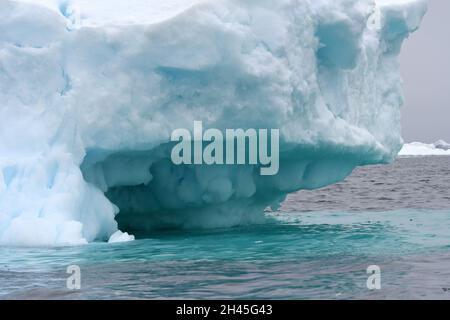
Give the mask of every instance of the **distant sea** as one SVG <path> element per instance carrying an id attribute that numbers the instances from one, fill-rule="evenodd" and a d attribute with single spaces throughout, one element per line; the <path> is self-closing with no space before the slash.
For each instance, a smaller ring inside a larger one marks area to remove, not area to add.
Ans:
<path id="1" fill-rule="evenodd" d="M 154 233 L 133 242 L 115 244 L 97 243 L 79 247 L 45 248 L 0 248 L 0 299 L 194 299 L 198 298 L 217 299 L 416 299 L 450 299 L 450 157 L 399 158 L 393 165 L 360 167 L 344 182 L 320 190 L 299 192 L 289 196 L 279 210 L 270 214 L 271 218 L 266 224 L 228 229 L 201 231 L 169 231 Z M 68 265 L 79 265 L 81 272 L 81 290 L 66 289 L 67 270 Z M 380 269 L 381 289 L 371 290 L 367 286 L 367 268 L 374 265 Z"/>

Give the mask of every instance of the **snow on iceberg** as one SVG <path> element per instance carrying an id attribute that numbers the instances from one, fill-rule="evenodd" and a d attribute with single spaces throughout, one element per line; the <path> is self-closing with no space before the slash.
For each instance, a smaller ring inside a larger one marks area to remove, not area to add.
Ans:
<path id="1" fill-rule="evenodd" d="M 322 187 L 345 178 L 356 166 L 392 161 L 402 146 L 400 134 L 400 108 L 402 97 L 397 57 L 403 40 L 418 27 L 426 9 L 425 0 L 270 0 L 256 1 L 234 0 L 63 0 L 0 0 L 0 245 L 47 245 L 82 244 L 97 240 L 106 241 L 119 230 L 129 231 L 166 227 L 199 228 L 236 225 L 261 221 L 265 207 L 278 205 L 290 191 Z M 256 166 L 174 166 L 170 160 L 170 134 L 176 128 L 191 128 L 195 119 L 212 128 L 280 128 L 280 171 L 277 176 L 261 177 Z"/>
<path id="2" fill-rule="evenodd" d="M 450 144 L 449 144 L 442 140 L 440 140 L 435 143 L 429 144 L 419 142 L 415 142 L 407 144 L 405 144 L 399 153 L 399 156 L 450 156 Z"/>

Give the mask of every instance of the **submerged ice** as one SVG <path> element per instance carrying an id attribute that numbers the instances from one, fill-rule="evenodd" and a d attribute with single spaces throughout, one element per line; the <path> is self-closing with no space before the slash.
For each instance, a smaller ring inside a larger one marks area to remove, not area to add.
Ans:
<path id="1" fill-rule="evenodd" d="M 400 131 L 401 82 L 397 58 L 403 40 L 418 27 L 427 7 L 424 0 L 265 0 L 261 1 L 223 0 L 114 1 L 108 0 L 1 0 L 0 5 L 0 245 L 47 245 L 82 244 L 97 240 L 116 242 L 134 239 L 127 232 L 157 228 L 200 228 L 230 226 L 261 221 L 265 207 L 276 207 L 288 193 L 303 189 L 319 188 L 343 179 L 358 165 L 391 162 L 402 146 Z M 187 165 L 175 166 L 170 160 L 170 134 L 176 128 L 190 128 L 194 121 L 203 121 L 205 126 L 222 130 L 230 128 L 280 129 L 280 172 L 274 176 L 260 176 L 258 167 L 253 165 L 227 166 Z"/>

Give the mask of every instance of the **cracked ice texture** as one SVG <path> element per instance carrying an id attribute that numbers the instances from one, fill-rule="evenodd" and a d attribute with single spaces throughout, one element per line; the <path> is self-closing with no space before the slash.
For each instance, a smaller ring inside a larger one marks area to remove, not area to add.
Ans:
<path id="1" fill-rule="evenodd" d="M 321 187 L 342 180 L 358 165 L 391 162 L 402 146 L 400 131 L 401 82 L 397 58 L 403 40 L 418 27 L 427 7 L 423 0 L 280 0 L 188 0 L 149 1 L 89 0 L 0 0 L 0 245 L 49 245 L 82 244 L 96 240 L 108 240 L 119 228 L 129 231 L 162 227 L 193 228 L 229 226 L 262 221 L 264 208 L 277 205 L 290 192 Z M 250 166 L 173 166 L 170 161 L 170 133 L 177 128 L 192 128 L 194 120 L 204 121 L 205 126 L 216 128 L 279 128 L 281 136 L 280 173 L 273 177 L 260 177 L 258 168 Z"/>

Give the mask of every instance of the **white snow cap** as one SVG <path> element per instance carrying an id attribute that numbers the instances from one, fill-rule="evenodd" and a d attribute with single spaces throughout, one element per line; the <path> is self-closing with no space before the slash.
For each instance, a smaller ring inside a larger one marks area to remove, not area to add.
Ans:
<path id="1" fill-rule="evenodd" d="M 118 230 L 149 230 L 162 227 L 201 228 L 236 225 L 260 221 L 267 206 L 277 206 L 287 193 L 302 189 L 318 188 L 342 180 L 358 165 L 387 162 L 395 158 L 402 145 L 400 133 L 400 110 L 402 95 L 397 57 L 403 40 L 418 27 L 427 7 L 425 1 L 323 0 L 165 0 L 0 0 L 0 245 L 46 245 L 79 244 L 116 238 Z M 192 128 L 194 120 L 202 121 L 205 127 L 224 129 L 231 128 L 280 129 L 280 173 L 271 177 L 261 177 L 255 166 L 174 166 L 170 160 L 170 134 L 176 128 Z"/>
<path id="2" fill-rule="evenodd" d="M 69 19 L 79 19 L 79 26 L 99 26 L 108 24 L 113 25 L 135 24 L 139 23 L 148 24 L 161 22 L 172 18 L 185 11 L 191 7 L 202 2 L 207 2 L 204 0 L 104 0 L 16 0 L 18 1 L 47 7 L 53 11 L 61 14 Z"/>

